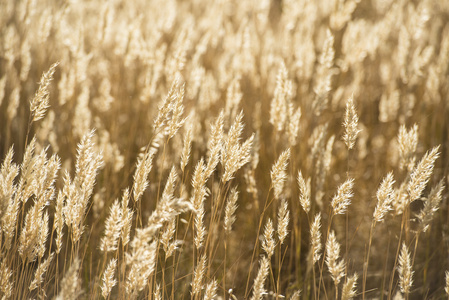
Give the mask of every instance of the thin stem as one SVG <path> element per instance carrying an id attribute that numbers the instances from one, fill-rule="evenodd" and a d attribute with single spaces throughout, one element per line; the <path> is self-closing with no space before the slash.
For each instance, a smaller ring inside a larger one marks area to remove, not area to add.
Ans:
<path id="1" fill-rule="evenodd" d="M 363 274 L 362 293 L 362 299 L 365 299 L 366 283 L 368 266 L 369 264 L 370 250 L 372 243 L 372 239 L 375 226 L 375 221 L 373 220 L 371 225 L 369 237 L 369 241 L 367 253 L 366 258 L 364 262 L 363 269 Z"/>
<path id="2" fill-rule="evenodd" d="M 251 275 L 252 270 L 252 266 L 257 248 L 258 247 L 260 231 L 262 226 L 263 218 L 266 210 L 269 206 L 271 204 L 271 200 L 269 203 L 269 197 L 272 187 L 271 185 L 270 187 L 265 201 L 264 208 L 259 218 L 259 222 L 256 241 L 254 246 L 249 268 L 250 268 L 247 280 L 245 292 L 245 298 L 247 298 L 248 294 L 249 283 Z"/>
<path id="3" fill-rule="evenodd" d="M 318 300 L 319 298 L 321 285 L 321 281 L 323 281 L 324 280 L 322 274 L 324 268 L 325 256 L 324 250 L 323 251 L 322 260 L 320 270 L 320 276 L 318 290 Z M 330 212 L 330 218 L 329 222 L 325 239 L 323 241 L 323 245 L 325 245 L 329 235 L 331 227 L 334 214 L 333 212 Z M 323 285 L 324 287 L 324 282 Z M 322 248 L 324 249 L 324 247 Z"/>

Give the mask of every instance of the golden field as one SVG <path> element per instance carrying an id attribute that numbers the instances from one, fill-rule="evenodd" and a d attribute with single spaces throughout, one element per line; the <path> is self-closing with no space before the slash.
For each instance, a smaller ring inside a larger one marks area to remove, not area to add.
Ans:
<path id="1" fill-rule="evenodd" d="M 4 299 L 370 299 L 449 299 L 449 214 L 447 193 L 449 162 L 449 2 L 436 0 L 258 0 L 193 0 L 109 1 L 1 0 L 0 7 L 0 296 Z"/>

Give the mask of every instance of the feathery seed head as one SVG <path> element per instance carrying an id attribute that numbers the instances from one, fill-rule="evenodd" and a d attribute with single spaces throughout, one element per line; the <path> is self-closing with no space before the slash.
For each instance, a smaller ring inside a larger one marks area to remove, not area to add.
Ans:
<path id="1" fill-rule="evenodd" d="M 279 207 L 278 214 L 278 222 L 277 231 L 280 243 L 282 245 L 288 233 L 289 213 L 287 200 L 283 199 L 282 200 Z"/>
<path id="2" fill-rule="evenodd" d="M 321 225 L 321 213 L 319 212 L 315 217 L 314 221 L 311 226 L 310 232 L 311 248 L 313 259 L 313 264 L 317 262 L 320 258 L 321 257 L 321 253 L 320 253 L 322 245 L 320 240 L 321 238 L 321 233 L 320 229 Z"/>
<path id="3" fill-rule="evenodd" d="M 439 156 L 439 146 L 435 146 L 431 151 L 426 153 L 410 175 L 410 180 L 407 188 L 410 198 L 410 202 L 412 202 L 420 197 L 427 184 L 432 173 L 434 167 L 435 161 Z"/>
<path id="4" fill-rule="evenodd" d="M 102 294 L 102 296 L 106 299 L 107 299 L 113 287 L 116 285 L 117 281 L 114 277 L 115 270 L 117 266 L 117 259 L 113 258 L 114 259 L 111 259 L 103 275 L 103 284 L 101 288 Z"/>
<path id="5" fill-rule="evenodd" d="M 338 285 L 341 279 L 344 275 L 344 271 L 345 265 L 343 260 L 337 263 L 338 257 L 339 259 L 340 246 L 336 239 L 334 231 L 331 232 L 326 243 L 326 265 L 327 265 L 332 278 L 336 286 Z"/>
<path id="6" fill-rule="evenodd" d="M 439 208 L 439 204 L 441 203 L 442 199 L 442 194 L 445 187 L 443 179 L 441 179 L 439 183 L 434 187 L 431 190 L 428 196 L 424 201 L 424 206 L 420 212 L 417 216 L 420 223 L 420 230 L 426 232 L 432 220 L 434 215 Z"/>
<path id="7" fill-rule="evenodd" d="M 206 287 L 204 298 L 204 300 L 214 300 L 216 297 L 217 296 L 216 292 L 218 285 L 218 283 L 214 278 Z"/>
<path id="8" fill-rule="evenodd" d="M 49 70 L 42 75 L 38 90 L 33 98 L 30 103 L 30 110 L 32 114 L 33 118 L 33 122 L 37 121 L 43 118 L 45 114 L 46 110 L 49 106 L 49 86 L 56 68 L 60 62 L 57 62 L 50 66 Z"/>
<path id="9" fill-rule="evenodd" d="M 414 272 L 412 270 L 410 255 L 407 247 L 404 242 L 403 242 L 401 250 L 399 257 L 398 274 L 399 272 L 399 285 L 402 293 L 407 294 L 409 293 L 413 282 L 412 277 Z"/>
<path id="10" fill-rule="evenodd" d="M 374 212 L 373 217 L 376 222 L 382 222 L 387 212 L 392 209 L 391 204 L 394 194 L 393 186 L 394 182 L 393 174 L 391 171 L 383 180 L 377 192 L 377 196 L 378 202 Z"/>
<path id="11" fill-rule="evenodd" d="M 405 125 L 401 125 L 398 135 L 398 141 L 399 153 L 400 161 L 399 166 L 401 169 L 406 168 L 409 172 L 412 171 L 415 164 L 415 157 L 414 155 L 417 147 L 418 141 L 418 125 L 414 123 L 414 126 L 409 130 L 406 129 Z"/>
<path id="12" fill-rule="evenodd" d="M 253 290 L 251 300 L 262 300 L 263 296 L 266 292 L 264 286 L 264 284 L 269 272 L 269 267 L 270 263 L 268 258 L 265 256 L 263 256 L 260 261 L 260 267 L 257 275 L 254 281 Z"/>
<path id="13" fill-rule="evenodd" d="M 343 124 L 345 129 L 345 133 L 343 137 L 343 139 L 348 149 L 352 149 L 354 147 L 357 136 L 360 131 L 358 128 L 358 118 L 354 104 L 353 98 L 353 94 L 351 97 L 349 97 L 346 103 L 346 108 L 344 122 Z"/>
<path id="14" fill-rule="evenodd" d="M 301 172 L 302 171 L 298 171 L 298 175 L 297 179 L 300 191 L 300 203 L 305 212 L 308 214 L 310 210 L 311 205 L 310 201 L 311 191 L 311 182 L 310 178 L 308 178 L 307 183 L 305 180 Z"/>
<path id="15" fill-rule="evenodd" d="M 272 186 L 274 189 L 274 194 L 276 199 L 278 199 L 282 192 L 283 191 L 284 183 L 287 177 L 286 170 L 288 165 L 288 161 L 290 157 L 290 148 L 288 148 L 288 149 L 281 153 L 281 154 L 276 162 L 273 166 L 271 172 L 271 176 Z"/>
<path id="16" fill-rule="evenodd" d="M 236 187 L 235 187 L 233 188 L 232 188 L 227 200 L 225 210 L 224 228 L 227 235 L 228 234 L 229 234 L 232 229 L 232 226 L 236 219 L 235 212 L 237 208 L 238 192 Z"/>
<path id="17" fill-rule="evenodd" d="M 274 228 L 271 219 L 268 219 L 266 224 L 265 226 L 263 238 L 262 242 L 262 246 L 263 250 L 267 253 L 269 259 L 270 258 L 271 258 L 274 253 L 275 248 L 276 244 L 273 236 L 274 232 Z"/>
<path id="18" fill-rule="evenodd" d="M 354 179 L 347 179 L 344 183 L 339 186 L 337 193 L 333 198 L 331 203 L 334 211 L 334 214 L 343 214 L 345 213 L 347 208 L 351 202 L 350 201 L 353 194 L 352 190 L 354 182 Z"/>
<path id="19" fill-rule="evenodd" d="M 352 300 L 356 295 L 356 286 L 358 277 L 357 273 L 354 273 L 354 275 L 348 278 L 344 285 L 343 284 L 342 293 L 342 300 Z"/>
<path id="20" fill-rule="evenodd" d="M 205 274 L 206 268 L 206 259 L 207 261 L 206 255 L 202 255 L 201 259 L 194 272 L 193 280 L 192 281 L 191 286 L 192 284 L 192 289 L 191 293 L 193 297 L 194 297 L 200 293 L 203 288 L 203 279 Z"/>

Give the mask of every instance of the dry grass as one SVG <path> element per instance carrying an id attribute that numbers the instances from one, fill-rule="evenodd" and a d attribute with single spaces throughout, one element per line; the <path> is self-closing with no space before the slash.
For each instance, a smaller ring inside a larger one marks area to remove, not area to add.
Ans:
<path id="1" fill-rule="evenodd" d="M 184 1 L 170 0 L 103 1 L 3 0 L 0 6 L 0 297 L 7 299 L 354 299 L 447 299 L 449 295 L 449 215 L 447 191 L 449 166 L 449 2 L 436 0 L 341 0 Z"/>

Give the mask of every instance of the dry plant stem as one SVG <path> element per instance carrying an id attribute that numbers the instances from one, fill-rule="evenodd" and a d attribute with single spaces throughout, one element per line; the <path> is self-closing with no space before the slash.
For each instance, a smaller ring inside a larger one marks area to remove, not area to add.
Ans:
<path id="1" fill-rule="evenodd" d="M 322 282 L 324 287 L 324 280 L 322 274 L 324 267 L 325 258 L 325 254 L 322 255 L 322 260 L 320 268 L 320 275 L 318 287 L 318 300 L 320 296 L 321 281 Z M 334 215 L 333 211 L 329 211 L 331 212 L 329 213 L 330 217 L 326 235 L 323 241 L 323 245 L 325 245 L 327 240 L 328 239 Z"/>
<path id="2" fill-rule="evenodd" d="M 276 300 L 280 299 L 279 298 L 280 292 L 280 283 L 281 271 L 281 267 L 282 263 L 281 262 L 282 244 L 279 244 L 279 247 L 278 252 L 279 250 L 278 257 L 278 270 L 276 286 Z"/>
<path id="3" fill-rule="evenodd" d="M 248 276 L 245 291 L 245 298 L 247 298 L 249 293 L 248 288 L 252 270 L 252 266 L 254 259 L 256 251 L 258 247 L 260 231 L 262 227 L 263 218 L 266 210 L 269 206 L 271 204 L 272 200 L 269 203 L 268 199 L 269 200 L 270 193 L 272 189 L 272 185 L 270 185 L 265 202 L 264 207 L 261 214 L 259 218 L 259 222 L 258 229 L 256 237 L 256 241 L 253 250 L 252 256 L 251 258 Z"/>
<path id="4" fill-rule="evenodd" d="M 345 248 L 345 260 L 348 265 L 349 265 L 349 240 L 349 209 L 347 209 L 345 213 L 345 219 L 346 217 L 345 226 L 345 237 L 346 241 Z M 349 165 L 350 159 L 351 149 L 348 149 L 347 166 L 346 178 L 350 179 L 349 178 Z M 348 272 L 345 272 L 344 280 L 346 281 L 347 276 Z"/>
<path id="5" fill-rule="evenodd" d="M 338 286 L 339 285 L 335 284 L 335 295 L 336 293 L 335 299 L 338 299 Z"/>
<path id="6" fill-rule="evenodd" d="M 217 192 L 216 199 L 212 201 L 212 215 L 210 219 L 209 228 L 213 228 L 214 224 L 219 224 L 221 219 L 223 208 L 225 201 L 229 188 L 229 184 L 225 183 L 225 185 L 220 181 L 219 187 Z M 212 244 L 212 237 L 209 231 L 205 244 L 205 251 L 209 248 L 209 257 L 208 264 L 209 264 L 208 273 L 210 270 L 210 264 L 214 257 L 213 252 L 214 247 L 216 247 Z M 225 186 L 225 195 L 221 196 L 222 191 Z"/>
<path id="7" fill-rule="evenodd" d="M 282 264 L 285 258 L 285 256 L 287 253 L 288 248 L 287 246 L 283 253 L 285 254 L 281 255 L 281 245 L 279 245 L 279 253 L 278 270 L 277 284 L 276 293 L 276 299 L 278 300 L 280 297 L 281 293 L 280 288 L 280 284 L 281 272 Z"/>
<path id="8" fill-rule="evenodd" d="M 223 279 L 223 299 L 226 299 L 226 272 L 227 254 L 227 236 L 225 232 L 224 243 L 224 256 Z"/>
<path id="9" fill-rule="evenodd" d="M 313 287 L 314 295 L 314 299 L 318 299 L 317 296 L 316 278 L 315 269 L 315 265 L 314 263 L 312 267 L 313 275 Z"/>
<path id="10" fill-rule="evenodd" d="M 385 284 L 388 265 L 389 252 L 390 244 L 390 236 L 389 234 L 388 241 L 387 249 L 387 254 L 385 259 L 383 271 L 383 278 L 381 288 L 382 293 L 381 294 L 381 300 L 385 299 L 384 298 L 384 294 L 383 291 L 385 291 Z"/>
<path id="11" fill-rule="evenodd" d="M 417 248 L 419 237 L 421 232 L 419 231 L 417 231 L 415 235 L 415 240 L 414 251 L 411 264 L 412 270 L 414 265 L 416 253 L 417 252 Z"/>
<path id="12" fill-rule="evenodd" d="M 396 270 L 397 262 L 398 259 L 401 246 L 401 242 L 404 229 L 404 225 L 406 221 L 406 214 L 404 210 L 402 218 L 400 235 L 399 236 L 397 249 L 396 253 L 395 260 L 392 271 L 390 275 L 390 280 L 388 294 L 388 300 L 390 300 L 392 296 L 393 289 L 393 285 L 395 270 Z M 408 209 L 408 206 L 405 208 Z"/>
<path id="13" fill-rule="evenodd" d="M 362 299 L 365 299 L 366 284 L 368 267 L 369 264 L 370 250 L 372 242 L 372 239 L 374 231 L 375 225 L 375 221 L 373 220 L 371 224 L 369 236 L 368 248 L 366 256 L 366 259 L 364 260 L 363 269 L 363 274 L 362 293 Z"/>

